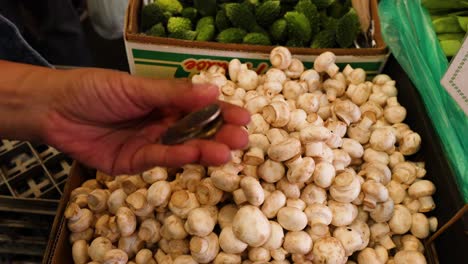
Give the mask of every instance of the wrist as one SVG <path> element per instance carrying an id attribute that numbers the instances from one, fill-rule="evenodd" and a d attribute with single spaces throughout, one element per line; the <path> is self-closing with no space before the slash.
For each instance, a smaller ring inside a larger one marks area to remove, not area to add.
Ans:
<path id="1" fill-rule="evenodd" d="M 44 129 L 51 102 L 51 93 L 54 88 L 54 70 L 47 68 L 15 63 L 4 61 L 0 61 L 0 67 L 2 70 L 0 73 L 0 137 L 6 139 L 37 141 L 42 141 L 45 133 Z"/>

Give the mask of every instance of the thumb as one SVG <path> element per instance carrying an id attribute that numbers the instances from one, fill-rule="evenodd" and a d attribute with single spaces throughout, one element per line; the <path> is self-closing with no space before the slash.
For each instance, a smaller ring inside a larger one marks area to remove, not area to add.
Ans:
<path id="1" fill-rule="evenodd" d="M 130 76 L 131 79 L 129 87 L 136 102 L 141 102 L 146 107 L 151 108 L 165 106 L 174 106 L 180 109 L 188 111 L 202 107 L 214 102 L 218 99 L 219 89 L 217 86 L 209 84 L 192 84 L 190 80 L 186 79 L 153 79 Z"/>

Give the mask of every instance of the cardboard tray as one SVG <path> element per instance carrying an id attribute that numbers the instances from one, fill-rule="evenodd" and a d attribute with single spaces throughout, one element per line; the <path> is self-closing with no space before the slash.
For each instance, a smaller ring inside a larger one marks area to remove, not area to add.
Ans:
<path id="1" fill-rule="evenodd" d="M 432 125 L 428 117 L 420 96 L 402 69 L 392 57 L 383 71 L 396 80 L 399 91 L 398 97 L 401 104 L 408 109 L 408 115 L 405 121 L 414 130 L 422 136 L 422 148 L 411 160 L 426 161 L 427 179 L 433 181 L 437 188 L 434 198 L 437 208 L 430 213 L 438 218 L 440 227 L 444 224 L 464 205 L 452 172 L 446 159 L 442 153 L 442 149 Z M 71 252 L 71 246 L 68 240 L 69 234 L 63 215 L 71 190 L 80 186 L 83 181 L 95 177 L 95 172 L 76 163 L 72 167 L 71 174 L 65 188 L 52 228 L 46 253 L 43 260 L 43 264 L 53 264 L 72 263 Z M 446 263 L 461 263 L 466 255 L 465 251 L 468 244 L 468 217 L 464 217 L 449 228 L 426 249 L 426 256 L 429 264 Z"/>
<path id="2" fill-rule="evenodd" d="M 234 58 L 250 62 L 252 66 L 258 73 L 262 73 L 270 66 L 268 58 L 270 52 L 275 46 L 269 46 L 238 44 L 229 44 L 214 42 L 181 40 L 170 38 L 148 36 L 140 32 L 139 25 L 142 0 L 130 0 L 126 15 L 124 36 L 129 66 L 131 73 L 139 76 L 164 78 L 179 77 L 186 77 L 205 69 L 214 64 L 227 67 L 228 62 Z M 325 51 L 331 51 L 337 55 L 337 64 L 342 67 L 349 63 L 354 67 L 364 68 L 370 76 L 381 72 L 388 58 L 389 52 L 382 38 L 378 12 L 378 0 L 371 0 L 371 8 L 372 24 L 374 28 L 374 39 L 377 47 L 371 48 L 347 48 L 323 49 L 301 48 L 288 48 L 294 56 L 302 61 L 307 68 L 311 68 L 313 62 L 317 56 Z"/>

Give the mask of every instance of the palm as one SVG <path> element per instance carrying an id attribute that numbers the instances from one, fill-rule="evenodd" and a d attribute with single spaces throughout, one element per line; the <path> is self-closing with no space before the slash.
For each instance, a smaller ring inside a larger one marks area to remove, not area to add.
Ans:
<path id="1" fill-rule="evenodd" d="M 120 80 L 111 79 L 107 76 L 86 73 L 69 87 L 57 95 L 58 105 L 49 116 L 50 131 L 48 135 L 51 144 L 90 166 L 110 173 L 133 172 L 141 170 L 141 163 L 142 149 L 152 148 L 161 152 L 166 152 L 168 148 L 163 148 L 159 145 L 155 145 L 170 123 L 177 119 L 185 112 L 207 103 L 202 101 L 188 105 L 182 94 L 178 96 L 178 100 L 167 100 L 150 98 L 139 90 L 139 86 L 134 83 L 129 83 L 125 76 Z M 178 165 L 180 162 L 172 162 L 166 157 L 161 157 L 157 159 L 162 161 L 163 165 Z M 151 153 L 156 156 L 168 153 Z M 145 162 L 144 167 L 149 167 Z M 160 100 L 159 106 L 156 101 Z M 115 73 L 111 72 L 114 78 Z M 165 97 L 162 93 L 160 97 Z"/>

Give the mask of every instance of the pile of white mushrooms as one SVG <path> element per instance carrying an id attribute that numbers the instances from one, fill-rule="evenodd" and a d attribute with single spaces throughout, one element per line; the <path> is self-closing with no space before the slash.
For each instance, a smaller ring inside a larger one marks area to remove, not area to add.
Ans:
<path id="1" fill-rule="evenodd" d="M 232 160 L 223 166 L 206 168 L 199 165 L 187 165 L 173 175 L 164 168 L 158 167 L 139 175 L 124 175 L 113 177 L 98 173 L 96 179 L 86 181 L 71 193 L 70 202 L 65 213 L 72 243 L 73 259 L 76 264 L 119 263 L 148 264 L 237 263 L 247 264 L 276 263 L 379 264 L 426 263 L 422 241 L 437 229 L 437 218 L 424 215 L 436 207 L 431 196 L 435 193 L 435 184 L 425 179 L 424 163 L 408 161 L 405 157 L 417 153 L 422 139 L 405 123 L 406 109 L 398 103 L 395 81 L 385 74 L 378 75 L 371 81 L 367 81 L 364 69 L 353 69 L 349 64 L 340 73 L 333 53 L 326 52 L 317 57 L 313 69 L 308 69 L 284 47 L 276 47 L 270 54 L 271 67 L 264 75 L 259 75 L 237 59 L 230 61 L 228 70 L 229 80 L 223 67 L 215 66 L 192 77 L 193 83 L 210 83 L 218 85 L 222 93 L 220 99 L 246 108 L 253 115 L 247 128 L 251 145 L 244 151 L 232 151 Z"/>

